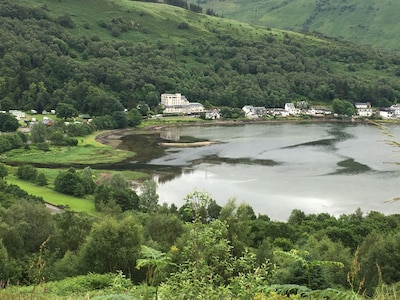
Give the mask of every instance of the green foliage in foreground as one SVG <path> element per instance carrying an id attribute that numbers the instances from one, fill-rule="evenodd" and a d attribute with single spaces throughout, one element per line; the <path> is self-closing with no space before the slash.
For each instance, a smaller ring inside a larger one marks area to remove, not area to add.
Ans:
<path id="1" fill-rule="evenodd" d="M 0 299 L 181 299 L 218 299 L 222 300 L 271 299 L 281 300 L 286 299 L 395 299 L 398 293 L 400 263 L 396 255 L 400 250 L 400 214 L 386 216 L 376 212 L 371 212 L 364 216 L 360 209 L 349 215 L 343 215 L 337 218 L 324 213 L 307 215 L 301 211 L 294 209 L 287 222 L 272 221 L 265 215 L 255 215 L 253 209 L 245 203 L 237 205 L 233 198 L 222 208 L 207 193 L 195 191 L 187 195 L 185 205 L 178 209 L 173 205 L 159 205 L 154 193 L 153 186 L 143 190 L 151 201 L 141 201 L 138 206 L 123 211 L 116 201 L 101 213 L 93 215 L 69 210 L 53 214 L 44 206 L 43 199 L 30 195 L 16 186 L 0 180 L 0 281 L 4 287 L 0 292 Z M 126 189 L 126 183 L 119 175 L 105 180 L 118 189 Z M 90 177 L 90 170 L 86 169 L 83 173 Z"/>

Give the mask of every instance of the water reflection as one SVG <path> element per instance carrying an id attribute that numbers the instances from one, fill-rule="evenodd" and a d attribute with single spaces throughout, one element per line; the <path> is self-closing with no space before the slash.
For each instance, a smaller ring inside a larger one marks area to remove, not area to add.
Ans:
<path id="1" fill-rule="evenodd" d="M 225 143 L 198 148 L 178 149 L 170 149 L 164 156 L 151 160 L 149 164 L 163 166 L 181 166 L 183 171 L 175 177 L 170 176 L 159 182 L 158 192 L 161 202 L 174 203 L 178 206 L 182 205 L 186 195 L 195 189 L 208 191 L 221 206 L 231 197 L 250 204 L 256 212 L 269 215 L 272 219 L 285 220 L 292 210 L 296 208 L 309 213 L 317 213 L 326 212 L 337 216 L 343 213 L 352 213 L 359 207 L 365 212 L 373 210 L 391 214 L 395 208 L 400 211 L 400 207 L 389 206 L 385 201 L 400 195 L 398 184 L 399 178 L 396 149 L 386 143 L 379 129 L 373 126 L 346 124 L 282 124 L 252 125 L 248 124 L 234 127 L 214 127 L 210 128 L 192 127 L 182 128 L 182 135 L 205 139 L 221 140 Z M 391 136 L 400 140 L 400 126 L 390 127 Z"/>

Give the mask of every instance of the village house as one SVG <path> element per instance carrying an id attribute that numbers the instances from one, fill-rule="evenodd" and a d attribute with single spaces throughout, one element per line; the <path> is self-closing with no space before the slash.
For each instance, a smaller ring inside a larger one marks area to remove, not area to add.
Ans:
<path id="1" fill-rule="evenodd" d="M 210 111 L 206 111 L 205 114 L 205 119 L 215 120 L 216 119 L 220 119 L 221 117 L 220 110 L 218 109 L 214 109 Z"/>
<path id="2" fill-rule="evenodd" d="M 300 109 L 297 109 L 294 104 L 295 103 L 286 103 L 284 109 L 285 110 L 287 111 L 289 115 L 296 115 L 300 114 Z"/>
<path id="3" fill-rule="evenodd" d="M 184 115 L 193 114 L 198 114 L 204 111 L 204 107 L 201 103 L 193 102 L 189 102 L 185 96 L 179 93 L 174 94 L 161 94 L 161 103 L 164 107 L 163 114 L 186 114 Z"/>
<path id="4" fill-rule="evenodd" d="M 272 111 L 273 116 L 289 117 L 287 116 L 289 116 L 289 112 L 286 110 L 282 108 L 274 108 Z"/>
<path id="5" fill-rule="evenodd" d="M 362 117 L 368 117 L 372 116 L 373 112 L 371 106 L 372 105 L 368 102 L 364 103 L 355 103 L 356 112 L 357 116 Z"/>
<path id="6" fill-rule="evenodd" d="M 330 110 L 324 107 L 313 107 L 309 109 L 306 112 L 307 115 L 310 115 L 318 117 L 320 116 L 320 117 L 328 115 L 330 115 L 333 113 Z"/>
<path id="7" fill-rule="evenodd" d="M 242 108 L 242 109 L 245 114 L 246 117 L 254 119 L 252 118 L 255 118 L 264 117 L 268 115 L 268 110 L 264 107 L 256 107 L 249 105 L 247 105 Z"/>
<path id="8" fill-rule="evenodd" d="M 383 118 L 384 119 L 400 118 L 400 104 L 396 104 L 386 108 L 381 108 L 379 111 L 379 116 Z"/>

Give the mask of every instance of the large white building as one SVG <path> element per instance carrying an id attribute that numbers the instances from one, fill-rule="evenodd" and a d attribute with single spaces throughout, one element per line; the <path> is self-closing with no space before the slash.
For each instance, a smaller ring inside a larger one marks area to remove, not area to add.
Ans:
<path id="1" fill-rule="evenodd" d="M 195 102 L 189 102 L 185 96 L 179 93 L 174 94 L 161 94 L 161 105 L 163 105 L 165 109 L 164 109 L 163 113 L 168 114 L 194 114 L 199 113 L 204 111 L 204 108 L 202 104 Z"/>

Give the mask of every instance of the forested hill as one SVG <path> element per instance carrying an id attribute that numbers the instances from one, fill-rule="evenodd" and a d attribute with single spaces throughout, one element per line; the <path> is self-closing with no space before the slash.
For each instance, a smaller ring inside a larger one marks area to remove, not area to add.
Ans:
<path id="1" fill-rule="evenodd" d="M 220 15 L 248 23 L 297 31 L 316 31 L 328 36 L 342 38 L 346 40 L 383 49 L 400 50 L 400 42 L 397 37 L 400 27 L 398 20 L 398 12 L 400 8 L 400 1 L 348 0 L 343 1 L 327 0 L 318 0 L 314 1 L 304 0 L 260 0 L 201 0 L 201 5 L 204 9 L 210 8 Z"/>
<path id="2" fill-rule="evenodd" d="M 157 106 L 161 93 L 180 92 L 190 100 L 218 106 L 240 107 L 247 105 L 282 107 L 286 101 L 308 100 L 310 104 L 328 104 L 335 98 L 357 102 L 369 101 L 375 106 L 387 106 L 398 101 L 400 94 L 399 76 L 400 56 L 394 53 L 375 50 L 316 36 L 311 36 L 262 27 L 257 27 L 224 18 L 214 17 L 159 3 L 149 3 L 124 0 L 93 0 L 40 1 L 13 1 L 0 2 L 0 109 L 50 110 L 56 108 L 59 103 L 73 104 L 79 112 L 94 115 L 106 115 L 125 108 L 130 109 L 143 100 L 152 108 Z"/>

